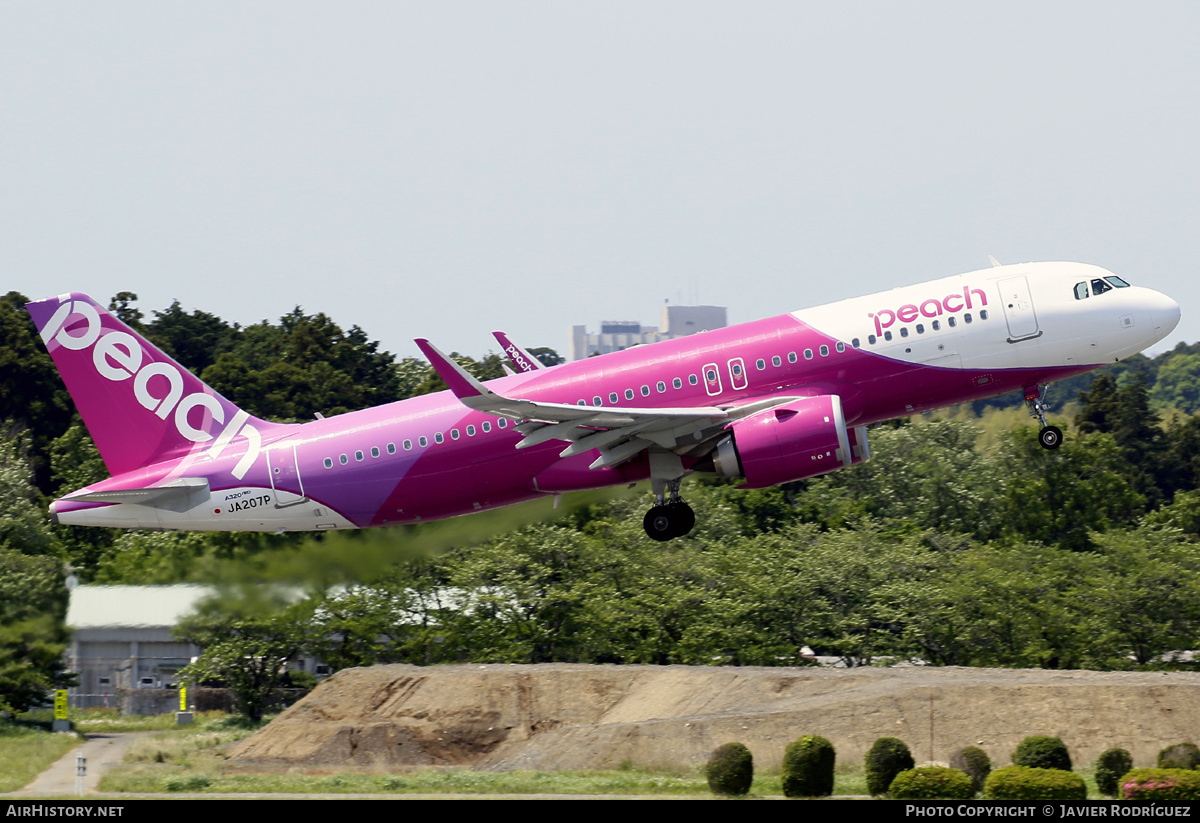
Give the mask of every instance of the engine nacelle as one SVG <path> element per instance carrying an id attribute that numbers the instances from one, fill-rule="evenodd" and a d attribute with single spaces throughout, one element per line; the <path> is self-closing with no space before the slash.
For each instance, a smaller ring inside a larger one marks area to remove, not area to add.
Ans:
<path id="1" fill-rule="evenodd" d="M 746 477 L 745 488 L 764 488 L 829 472 L 870 459 L 865 426 L 847 430 L 840 398 L 835 395 L 823 395 L 794 401 L 731 423 L 729 427 L 730 434 L 719 443 L 711 458 L 717 474 L 726 477 Z"/>

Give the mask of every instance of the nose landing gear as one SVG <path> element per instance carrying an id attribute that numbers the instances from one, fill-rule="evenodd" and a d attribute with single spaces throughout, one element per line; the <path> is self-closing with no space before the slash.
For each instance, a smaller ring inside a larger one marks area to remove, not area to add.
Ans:
<path id="1" fill-rule="evenodd" d="M 1060 428 L 1048 424 L 1045 414 L 1046 406 L 1042 397 L 1042 390 L 1040 386 L 1035 385 L 1030 387 L 1026 387 L 1024 391 L 1024 398 L 1031 416 L 1039 420 L 1041 427 L 1038 437 L 1042 447 L 1048 450 L 1055 450 L 1062 444 L 1063 434 Z"/>

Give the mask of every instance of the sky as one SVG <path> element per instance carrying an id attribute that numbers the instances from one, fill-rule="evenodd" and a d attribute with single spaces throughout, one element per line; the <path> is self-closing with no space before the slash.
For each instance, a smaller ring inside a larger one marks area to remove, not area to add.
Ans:
<path id="1" fill-rule="evenodd" d="M 80 290 L 105 303 L 117 291 L 133 291 L 146 314 L 174 302 L 246 325 L 302 308 L 359 327 L 396 356 L 417 356 L 414 336 L 477 358 L 497 348 L 489 332 L 502 328 L 522 345 L 567 351 L 569 326 L 630 319 L 654 326 L 663 302 L 727 306 L 735 323 L 988 266 L 988 254 L 1008 262 L 1067 260 L 1094 263 L 1172 296 L 1182 305 L 1182 323 L 1155 351 L 1200 339 L 1200 47 L 1200 4 L 1192 2 L 620 2 L 16 2 L 0 0 L 0 286 L 34 298 Z"/>

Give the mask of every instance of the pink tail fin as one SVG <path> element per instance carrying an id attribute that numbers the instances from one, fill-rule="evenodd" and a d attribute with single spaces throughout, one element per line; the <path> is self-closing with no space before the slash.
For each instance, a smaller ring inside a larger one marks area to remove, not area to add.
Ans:
<path id="1" fill-rule="evenodd" d="M 206 451 L 215 457 L 238 434 L 248 438 L 256 454 L 263 430 L 274 425 L 258 421 L 224 398 L 84 294 L 72 293 L 26 304 L 29 311 L 109 471 L 115 476 L 162 461 Z"/>

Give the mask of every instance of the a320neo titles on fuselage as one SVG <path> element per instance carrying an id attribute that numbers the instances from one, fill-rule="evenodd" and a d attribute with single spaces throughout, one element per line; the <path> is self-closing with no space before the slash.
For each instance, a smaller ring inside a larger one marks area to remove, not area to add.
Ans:
<path id="1" fill-rule="evenodd" d="M 416 342 L 450 390 L 300 424 L 282 424 L 257 419 L 226 400 L 84 294 L 67 294 L 29 303 L 27 307 L 112 477 L 52 502 L 51 517 L 63 524 L 181 530 L 276 531 L 346 529 L 437 520 L 567 492 L 649 480 L 657 500 L 643 521 L 649 537 L 665 541 L 690 532 L 696 515 L 679 497 L 680 480 L 690 472 L 710 472 L 757 489 L 826 473 L 868 460 L 867 425 L 962 402 L 1021 390 L 1047 449 L 1059 447 L 1063 432 L 1045 422 L 1044 384 L 1127 358 L 1167 336 L 1179 322 L 1180 308 L 1171 298 L 1086 263 L 1044 262 L 986 269 L 546 368 L 501 333 L 495 335 L 518 371 L 481 384 L 424 338 Z"/>

